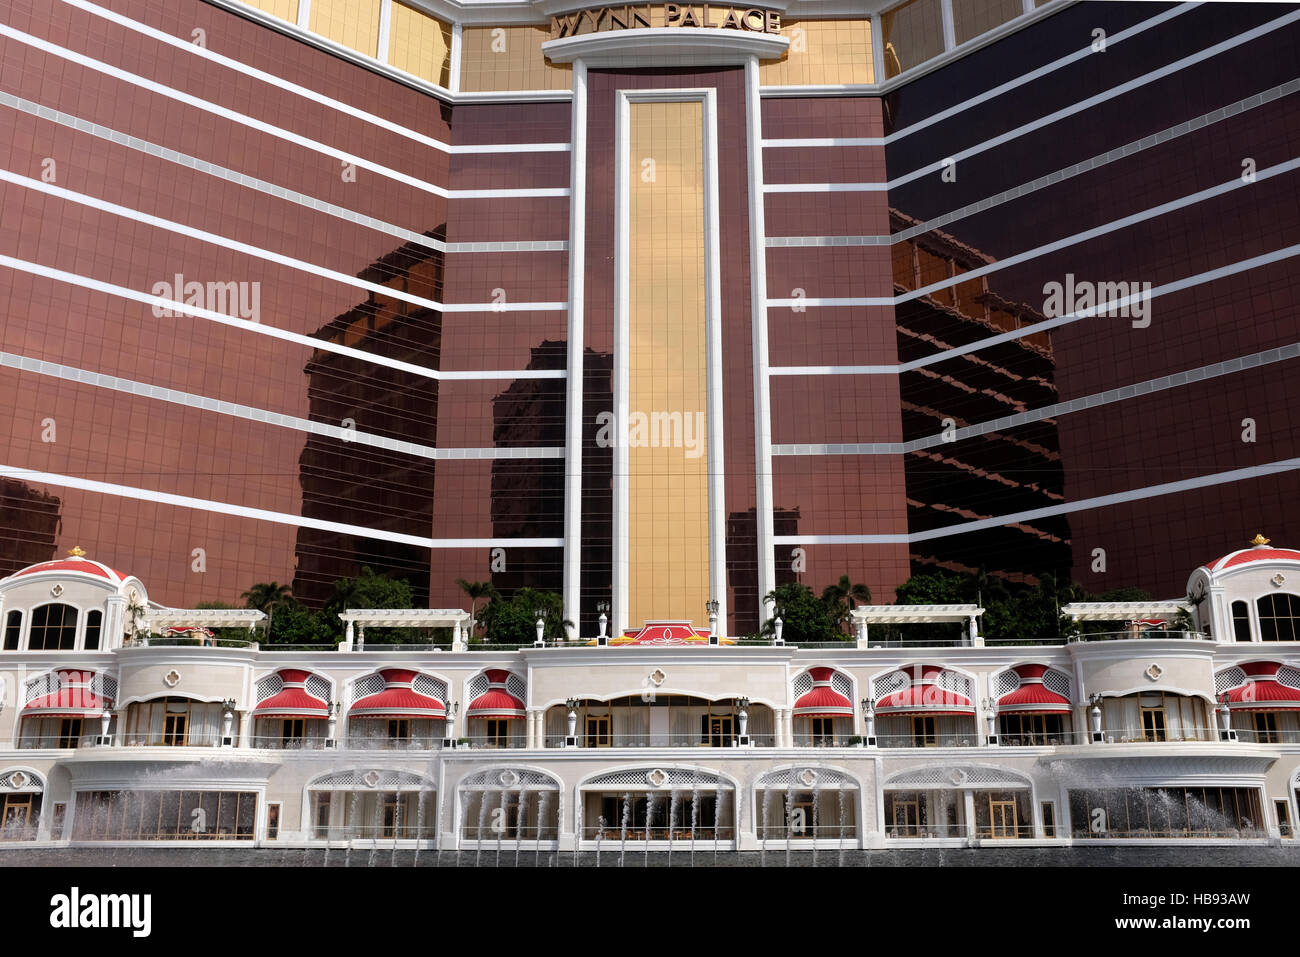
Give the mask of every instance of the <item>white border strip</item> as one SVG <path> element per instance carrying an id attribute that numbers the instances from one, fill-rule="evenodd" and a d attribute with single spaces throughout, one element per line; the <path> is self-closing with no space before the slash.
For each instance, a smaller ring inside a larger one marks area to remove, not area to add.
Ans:
<path id="1" fill-rule="evenodd" d="M 293 203 L 302 207 L 393 236 L 418 245 L 448 253 L 563 251 L 567 248 L 567 240 L 537 240 L 446 242 L 257 178 L 151 142 L 58 110 L 0 91 L 0 104 L 94 137 L 144 153 L 152 157 Z"/>
<path id="2" fill-rule="evenodd" d="M 1081 60 L 1094 54 L 1090 43 L 1082 49 L 1013 79 L 884 137 L 864 138 L 862 142 L 841 143 L 775 139 L 762 141 L 762 146 L 775 148 L 804 146 L 865 145 L 886 145 L 942 121 Z M 1137 24 L 1107 38 L 1108 48 L 1169 20 L 1202 6 L 1202 3 L 1184 3 L 1178 7 L 1165 11 L 1150 19 Z M 888 92 L 886 88 L 908 82 L 922 74 L 910 75 L 906 71 L 898 77 L 877 85 L 876 93 Z M 873 40 L 883 36 L 878 27 L 879 13 L 873 16 Z M 775 94 L 780 88 L 765 88 L 763 92 Z M 883 64 L 883 49 L 875 62 Z"/>
<path id="3" fill-rule="evenodd" d="M 6 182 L 166 231 L 192 238 L 258 259 L 376 294 L 445 313 L 476 312 L 561 311 L 567 309 L 567 302 L 476 303 L 447 304 L 417 296 L 394 287 L 372 282 L 311 263 L 126 207 L 0 168 L 0 182 Z"/>
<path id="4" fill-rule="evenodd" d="M 574 623 L 568 637 L 573 640 L 580 632 L 581 613 L 583 481 L 583 450 L 585 335 L 585 227 L 587 171 L 587 71 L 585 62 L 579 57 L 572 66 L 573 91 L 571 128 L 573 137 L 569 214 L 568 296 L 569 300 L 567 368 L 570 374 L 567 379 L 564 520 L 565 548 L 562 581 L 564 617 Z"/>
<path id="5" fill-rule="evenodd" d="M 720 253 L 718 191 L 718 138 L 716 116 L 716 91 L 711 88 L 677 88 L 616 91 L 615 249 L 614 396 L 616 436 L 614 478 L 613 551 L 614 555 L 612 633 L 619 634 L 628 627 L 630 549 L 629 544 L 630 487 L 628 436 L 630 404 L 630 185 L 628 174 L 630 159 L 630 108 L 633 103 L 676 102 L 700 102 L 702 106 L 702 161 L 704 165 L 705 306 L 708 423 L 709 577 L 711 597 L 719 602 L 719 630 L 726 634 L 727 608 L 725 545 L 726 524 L 722 393 Z M 702 610 L 691 612 L 692 620 L 699 620 Z"/>
<path id="6" fill-rule="evenodd" d="M 323 95 L 320 91 L 307 88 L 234 59 L 201 47 L 85 0 L 61 0 L 66 4 L 168 45 L 296 95 L 445 153 L 464 154 L 503 152 L 560 152 L 569 150 L 569 143 L 526 143 L 501 146 L 451 145 L 338 100 Z M 378 63 L 387 63 L 387 45 L 389 37 L 391 0 L 384 0 L 381 10 Z M 453 66 L 458 66 L 458 56 L 453 54 Z M 453 43 L 453 50 L 458 54 L 457 44 Z"/>
<path id="7" fill-rule="evenodd" d="M 394 452 L 432 460 L 479 460 L 550 459 L 563 457 L 561 447 L 442 448 L 394 439 L 381 435 L 331 425 L 300 417 L 228 402 L 130 379 L 0 351 L 0 368 L 52 377 L 57 379 L 261 423 Z"/>
<path id="8" fill-rule="evenodd" d="M 0 268 L 7 268 L 138 302 L 150 306 L 158 306 L 196 318 L 200 318 L 300 345 L 310 349 L 330 352 L 426 378 L 443 381 L 456 380 L 521 379 L 565 378 L 566 370 L 507 370 L 443 371 L 408 363 L 310 336 L 167 299 L 89 277 L 0 254 Z"/>
<path id="9" fill-rule="evenodd" d="M 0 23 L 0 35 L 86 68 L 303 148 L 357 167 L 411 187 L 444 198 L 491 198 L 568 196 L 568 188 L 509 189 L 487 190 L 450 190 L 352 154 L 207 101 L 51 43 Z"/>
<path id="10" fill-rule="evenodd" d="M 853 443 L 791 443 L 772 446 L 772 455 L 898 455 L 942 446 L 1019 427 L 1051 418 L 1059 418 L 1078 412 L 1241 372 L 1250 371 L 1279 362 L 1300 358 L 1299 342 L 1131 384 L 958 428 L 948 437 L 939 433 L 905 442 Z"/>
<path id="11" fill-rule="evenodd" d="M 763 598 L 776 588 L 773 511 L 771 409 L 769 370 L 769 347 L 767 323 L 767 281 L 765 247 L 765 206 L 763 198 L 763 157 L 760 144 L 762 106 L 759 87 L 760 71 L 757 56 L 751 56 L 745 64 L 749 216 L 750 220 L 750 280 L 752 345 L 754 369 L 755 463 L 755 479 L 758 621 L 764 621 L 766 614 Z"/>
<path id="12" fill-rule="evenodd" d="M 1023 327 L 897 365 L 825 366 L 794 366 L 772 367 L 770 375 L 861 375 L 900 374 L 1003 343 L 1122 308 L 1140 298 L 1137 294 L 1115 299 L 1107 300 L 1090 308 Z M 1145 297 L 1153 299 L 1287 259 L 1300 254 L 1300 243 L 1153 288 Z"/>
<path id="13" fill-rule="evenodd" d="M 1149 134 L 1127 144 L 1108 150 L 1066 167 L 1046 173 L 1034 179 L 975 201 L 894 233 L 879 235 L 800 236 L 770 237 L 767 241 L 768 248 L 890 246 L 903 242 L 1003 204 L 1021 199 L 1037 191 L 1094 171 L 1185 135 L 1203 130 L 1300 90 L 1300 77 L 1259 92 L 1168 128 Z"/>
<path id="14" fill-rule="evenodd" d="M 1029 133 L 1113 99 L 1273 32 L 1300 19 L 1299 10 L 1249 30 L 1155 70 L 1000 134 L 983 140 L 972 146 L 885 182 L 845 184 L 765 184 L 766 192 L 813 192 L 832 191 L 828 187 L 839 186 L 854 190 L 892 190 L 926 175 L 943 171 L 951 161 L 957 163 L 1003 145 Z"/>
<path id="15" fill-rule="evenodd" d="M 1063 504 L 1028 510 L 906 535 L 809 535 L 776 536 L 776 544 L 910 544 L 1045 518 L 1120 504 L 1279 474 L 1300 468 L 1300 457 L 1275 462 L 1105 495 Z"/>
<path id="16" fill-rule="evenodd" d="M 428 548 L 562 547 L 564 540 L 553 538 L 491 538 L 435 539 L 389 532 L 356 525 L 319 520 L 301 516 L 198 498 L 0 464 L 0 475 L 27 482 L 83 491 L 279 524 L 309 528 Z"/>
<path id="17" fill-rule="evenodd" d="M 779 299 L 768 299 L 769 308 L 802 308 L 812 306 L 880 306 L 899 305 L 992 273 L 1101 237 L 1128 227 L 1202 202 L 1253 184 L 1244 182 L 1240 176 L 1230 180 L 1112 221 L 996 261 L 992 263 L 893 297 L 875 297 Z M 1259 171 L 1254 179 L 1261 181 L 1300 169 L 1300 158 L 1294 158 Z"/>

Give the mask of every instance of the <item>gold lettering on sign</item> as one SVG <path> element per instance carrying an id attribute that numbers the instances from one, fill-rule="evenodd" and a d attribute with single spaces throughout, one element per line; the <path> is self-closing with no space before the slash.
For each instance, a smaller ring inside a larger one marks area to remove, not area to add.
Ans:
<path id="1" fill-rule="evenodd" d="M 646 4 L 641 5 L 631 4 L 594 8 L 552 16 L 551 39 L 618 30 L 663 27 L 701 29 L 723 29 L 779 35 L 781 27 L 780 13 L 766 8 L 740 8 L 710 4 L 691 4 L 668 3 L 660 5 Z"/>

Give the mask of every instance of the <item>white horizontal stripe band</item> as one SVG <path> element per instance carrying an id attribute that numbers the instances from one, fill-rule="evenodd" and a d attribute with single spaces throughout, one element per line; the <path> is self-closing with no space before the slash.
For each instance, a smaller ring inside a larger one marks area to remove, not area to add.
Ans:
<path id="1" fill-rule="evenodd" d="M 394 287 L 372 282 L 209 232 L 139 211 L 0 168 L 0 181 L 4 181 L 167 231 L 193 238 L 259 259 L 285 266 L 326 279 L 437 311 L 448 312 L 510 311 L 557 311 L 567 308 L 566 303 L 493 303 L 448 305 L 403 291 Z"/>
<path id="2" fill-rule="evenodd" d="M 977 144 L 888 181 L 887 188 L 894 189 L 926 175 L 944 170 L 948 164 L 961 161 L 1008 143 L 1028 133 L 1045 127 L 1156 81 L 1165 78 L 1227 51 L 1253 41 L 1300 19 L 1300 10 L 1273 20 L 1150 72 L 998 135 L 981 141 Z"/>
<path id="3" fill-rule="evenodd" d="M 545 152 L 561 152 L 570 150 L 570 143 L 529 143 L 481 146 L 471 145 L 451 145 L 338 100 L 325 96 L 318 91 L 295 84 L 282 77 L 260 70 L 241 61 L 221 55 L 85 0 L 62 0 L 67 4 L 169 45 L 304 98 L 446 153 L 457 154 Z"/>
<path id="4" fill-rule="evenodd" d="M 52 377 L 67 381 L 286 428 L 336 439 L 345 443 L 354 443 L 433 460 L 530 459 L 562 458 L 564 451 L 563 447 L 440 448 L 390 438 L 386 436 L 326 424 L 308 419 L 214 399 L 133 380 L 0 351 L 0 367 Z"/>
<path id="5" fill-rule="evenodd" d="M 1199 203 L 1251 185 L 1238 176 L 1228 181 L 1158 205 L 1122 218 L 1004 258 L 989 264 L 893 297 L 872 297 L 824 299 L 815 297 L 776 299 L 767 299 L 768 308 L 788 308 L 814 306 L 865 306 L 898 305 L 999 271 L 1091 240 Z M 1262 181 L 1300 169 L 1300 157 L 1258 171 L 1254 181 Z M 1041 328 L 1042 324 L 1022 328 L 1011 335 L 1013 339 L 1026 334 L 1026 330 Z"/>
<path id="6" fill-rule="evenodd" d="M 882 183 L 771 183 L 765 182 L 762 188 L 764 193 L 819 193 L 885 191 L 889 188 L 888 184 Z"/>
<path id="7" fill-rule="evenodd" d="M 799 139 L 767 139 L 762 141 L 762 147 L 783 148 L 810 146 L 832 146 L 887 145 L 1010 91 L 1095 54 L 1089 43 L 1079 50 L 939 112 L 884 137 Z M 1201 3 L 1185 3 L 1106 38 L 1106 43 L 1109 48 L 1169 20 L 1200 7 Z"/>
<path id="8" fill-rule="evenodd" d="M 128 486 L 33 470 L 0 464 L 0 475 L 27 482 L 121 497 L 130 499 L 299 527 L 305 527 L 426 548 L 558 547 L 563 547 L 563 538 L 484 538 L 438 539 L 407 535 L 342 523 L 324 521 L 301 516 Z"/>
<path id="9" fill-rule="evenodd" d="M 0 266 L 124 298 L 151 306 L 160 306 L 172 311 L 295 343 L 313 350 L 327 351 L 431 379 L 511 379 L 566 378 L 566 370 L 491 370 L 456 372 L 445 372 L 397 360 L 286 330 L 152 295 L 107 282 L 0 254 Z"/>
<path id="10" fill-rule="evenodd" d="M 1135 296 L 1128 296 L 1121 299 L 1107 300 L 1089 309 L 1050 319 L 897 365 L 771 367 L 768 375 L 849 375 L 900 374 L 973 352 L 977 352 L 992 346 L 1071 323 L 1132 302 Z M 1147 299 L 1153 299 L 1287 259 L 1300 254 L 1300 244 L 1288 247 L 1156 287 L 1146 294 Z"/>
<path id="11" fill-rule="evenodd" d="M 192 107 L 293 144 L 356 166 L 417 189 L 443 197 L 449 196 L 446 189 L 299 135 L 145 78 L 14 29 L 4 24 L 0 24 L 0 34 L 52 55 Z"/>
<path id="12" fill-rule="evenodd" d="M 1300 342 L 1148 380 L 955 429 L 951 438 L 945 438 L 942 433 L 900 443 L 783 444 L 772 446 L 772 455 L 897 455 L 937 447 L 1035 422 L 1188 385 L 1300 357 Z"/>
<path id="13" fill-rule="evenodd" d="M 567 240 L 516 240 L 481 242 L 446 242 L 307 195 L 153 143 L 61 111 L 0 91 L 0 104 L 63 126 L 238 185 L 258 191 L 312 210 L 391 235 L 420 246 L 453 254 L 457 253 L 559 251 L 567 251 Z"/>
<path id="14" fill-rule="evenodd" d="M 508 189 L 458 191 L 439 186 L 333 147 L 145 78 L 15 29 L 0 23 L 0 36 L 4 36 L 68 61 L 276 138 L 369 171 L 428 193 L 445 198 L 511 198 L 541 196 L 568 196 L 568 188 Z"/>
<path id="15" fill-rule="evenodd" d="M 1076 512 L 1089 510 L 1208 487 L 1253 479 L 1300 469 L 1300 457 L 1255 466 L 1085 499 L 1079 501 L 1029 510 L 903 535 L 782 535 L 774 537 L 775 544 L 786 545 L 821 544 L 910 544 Z"/>
<path id="16" fill-rule="evenodd" d="M 798 247 L 840 247 L 883 246 L 901 243 L 1000 205 L 1022 198 L 1040 190 L 1131 157 L 1176 138 L 1205 129 L 1227 119 L 1300 90 L 1300 78 L 1286 82 L 1126 144 L 1106 151 L 1067 167 L 1047 173 L 1033 180 L 981 199 L 898 232 L 884 235 L 842 236 L 803 236 L 767 237 L 765 243 L 768 248 Z"/>

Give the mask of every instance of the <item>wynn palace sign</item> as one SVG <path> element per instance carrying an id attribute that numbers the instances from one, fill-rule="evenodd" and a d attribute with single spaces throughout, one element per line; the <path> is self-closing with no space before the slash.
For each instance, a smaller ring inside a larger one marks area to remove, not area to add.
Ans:
<path id="1" fill-rule="evenodd" d="M 653 28 L 707 28 L 779 34 L 781 25 L 779 12 L 762 8 L 746 8 L 706 4 L 690 5 L 669 3 L 660 5 L 625 5 L 594 8 L 551 17 L 551 39 L 618 30 Z"/>

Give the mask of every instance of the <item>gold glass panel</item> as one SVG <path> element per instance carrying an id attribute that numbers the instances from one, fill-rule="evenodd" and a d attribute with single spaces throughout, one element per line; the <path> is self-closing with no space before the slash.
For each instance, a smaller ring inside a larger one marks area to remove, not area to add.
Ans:
<path id="1" fill-rule="evenodd" d="M 298 14 L 298 0 L 244 0 L 249 6 L 292 23 L 296 23 Z"/>
<path id="2" fill-rule="evenodd" d="M 957 44 L 966 42 L 1023 14 L 1024 9 L 1022 0 L 952 0 L 955 40 Z"/>
<path id="3" fill-rule="evenodd" d="M 309 27 L 311 31 L 351 49 L 372 57 L 377 55 L 381 0 L 312 0 L 310 8 Z"/>
<path id="4" fill-rule="evenodd" d="M 790 40 L 790 46 L 781 59 L 759 63 L 760 84 L 766 86 L 868 84 L 873 82 L 872 38 L 870 20 L 792 20 L 782 22 L 781 34 Z"/>
<path id="5" fill-rule="evenodd" d="M 486 92 L 571 89 L 571 64 L 551 64 L 542 53 L 541 44 L 550 39 L 549 26 L 513 26 L 509 27 L 465 27 L 462 31 L 460 90 L 470 92 Z"/>
<path id="6" fill-rule="evenodd" d="M 709 591 L 709 525 L 706 380 L 707 349 L 704 202 L 703 105 L 699 102 L 631 103 L 629 138 L 629 450 L 629 626 L 653 619 L 704 620 Z"/>
<path id="7" fill-rule="evenodd" d="M 890 78 L 943 52 L 944 44 L 941 7 L 939 0 L 911 0 L 881 15 L 885 77 Z"/>
<path id="8" fill-rule="evenodd" d="M 445 88 L 449 87 L 449 72 L 452 26 L 400 3 L 393 3 L 392 8 L 389 39 L 389 62 L 392 66 Z"/>

